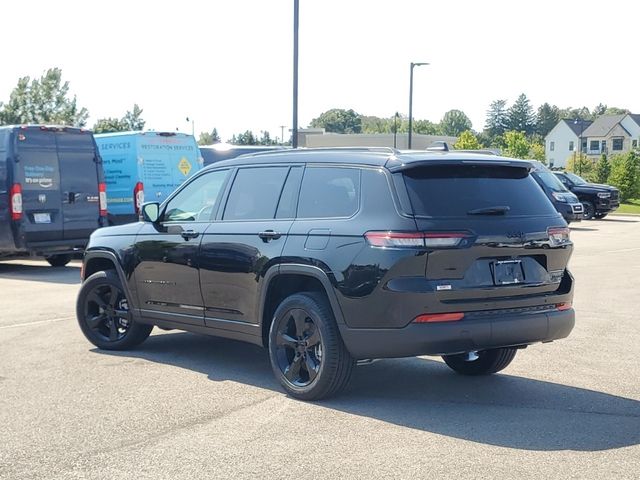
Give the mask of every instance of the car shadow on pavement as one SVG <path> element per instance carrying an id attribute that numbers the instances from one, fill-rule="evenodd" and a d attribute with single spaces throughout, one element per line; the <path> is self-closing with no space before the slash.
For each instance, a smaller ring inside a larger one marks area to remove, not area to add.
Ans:
<path id="1" fill-rule="evenodd" d="M 608 218 L 599 219 L 599 221 L 605 222 L 609 222 L 630 223 L 636 223 L 640 222 L 640 219 L 636 220 L 637 219 L 631 219 L 627 218 L 627 219 L 622 218 L 618 218 L 606 217 Z"/>
<path id="2" fill-rule="evenodd" d="M 570 229 L 573 231 L 598 231 L 601 229 L 590 227 L 582 227 L 570 226 Z"/>
<path id="3" fill-rule="evenodd" d="M 543 451 L 567 450 L 582 451 L 608 450 L 640 444 L 640 401 L 586 389 L 510 375 L 506 373 L 483 377 L 466 377 L 455 374 L 441 362 L 423 358 L 385 359 L 357 367 L 348 388 L 338 397 L 316 403 L 319 408 L 328 408 L 397 425 L 480 443 L 516 449 Z M 183 333 L 169 333 L 151 337 L 135 351 L 123 352 L 93 351 L 100 354 L 138 358 L 200 372 L 213 381 L 232 381 L 282 392 L 271 372 L 267 351 L 259 347 L 230 340 Z"/>
<path id="4" fill-rule="evenodd" d="M 0 262 L 0 278 L 4 278 L 9 279 L 64 284 L 81 284 L 80 273 L 80 264 L 69 264 L 64 267 L 52 267 L 48 265 L 39 265 L 12 263 L 4 263 Z"/>

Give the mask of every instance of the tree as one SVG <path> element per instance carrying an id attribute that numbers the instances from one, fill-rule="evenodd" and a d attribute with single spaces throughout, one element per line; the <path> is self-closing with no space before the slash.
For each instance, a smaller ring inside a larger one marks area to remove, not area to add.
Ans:
<path id="1" fill-rule="evenodd" d="M 460 110 L 453 109 L 446 112 L 443 117 L 440 123 L 440 129 L 444 135 L 457 136 L 463 132 L 471 129 L 472 123 L 465 113 Z"/>
<path id="2" fill-rule="evenodd" d="M 504 155 L 509 157 L 525 159 L 529 154 L 530 146 L 523 131 L 507 131 L 504 135 Z"/>
<path id="3" fill-rule="evenodd" d="M 221 142 L 221 140 L 216 128 L 212 128 L 214 129 L 210 132 L 201 132 L 199 136 L 198 143 L 200 145 L 209 145 Z"/>
<path id="4" fill-rule="evenodd" d="M 546 159 L 545 148 L 543 144 L 537 143 L 531 143 L 530 146 L 528 157 L 529 158 L 539 161 L 546 165 Z"/>
<path id="5" fill-rule="evenodd" d="M 632 151 L 622 155 L 615 155 L 611 157 L 611 172 L 608 181 L 620 190 L 620 195 L 621 201 L 626 201 L 633 198 L 637 198 L 640 193 L 640 157 L 637 152 Z"/>
<path id="6" fill-rule="evenodd" d="M 594 115 L 590 112 L 588 107 L 584 106 L 580 108 L 565 108 L 560 110 L 559 115 L 560 119 L 573 119 L 590 120 L 594 120 Z"/>
<path id="7" fill-rule="evenodd" d="M 134 104 L 132 111 L 127 111 L 124 116 L 120 119 L 110 117 L 106 118 L 98 119 L 92 130 L 95 133 L 107 133 L 127 131 L 139 131 L 143 129 L 146 121 L 141 118 L 141 115 L 143 111 L 137 104 Z"/>
<path id="8" fill-rule="evenodd" d="M 527 135 L 529 135 L 533 133 L 535 129 L 535 115 L 528 99 L 523 92 L 517 99 L 515 103 L 508 109 L 508 125 L 509 129 L 514 131 L 523 132 Z"/>
<path id="9" fill-rule="evenodd" d="M 506 106 L 506 100 L 495 100 L 490 104 L 486 119 L 485 128 L 486 131 L 491 138 L 502 134 L 507 130 L 508 116 Z"/>
<path id="10" fill-rule="evenodd" d="M 577 174 L 584 178 L 588 181 L 594 181 L 594 162 L 588 158 L 586 154 L 582 153 L 575 153 L 570 156 L 567 160 L 566 165 L 566 170 Z"/>
<path id="11" fill-rule="evenodd" d="M 10 95 L 9 102 L 1 106 L 0 113 L 0 124 L 24 124 L 33 123 L 84 126 L 89 115 L 87 109 L 78 107 L 76 96 L 69 97 L 69 81 L 62 82 L 62 72 L 58 67 L 47 70 L 40 78 L 31 80 L 28 76 L 20 78 L 16 87 Z"/>
<path id="12" fill-rule="evenodd" d="M 608 159 L 606 154 L 602 154 L 601 157 L 596 164 L 594 177 L 596 182 L 602 184 L 607 183 L 611 172 L 611 165 Z"/>
<path id="13" fill-rule="evenodd" d="M 350 109 L 349 110 L 334 108 L 320 114 L 320 116 L 312 120 L 310 126 L 314 128 L 324 128 L 327 132 L 347 134 L 361 133 L 362 129 L 362 119 L 354 110 Z"/>
<path id="14" fill-rule="evenodd" d="M 595 107 L 594 108 L 592 113 L 594 117 L 597 117 L 605 114 L 607 109 L 607 105 L 600 103 Z"/>
<path id="15" fill-rule="evenodd" d="M 418 134 L 431 135 L 438 135 L 443 134 L 442 130 L 440 125 L 434 123 L 428 120 L 414 120 L 412 123 L 412 133 Z M 408 120 L 404 131 L 408 133 Z"/>
<path id="16" fill-rule="evenodd" d="M 608 107 L 605 112 L 604 114 L 607 115 L 620 115 L 627 114 L 631 113 L 630 110 L 616 107 Z"/>
<path id="17" fill-rule="evenodd" d="M 147 122 L 140 117 L 143 111 L 137 104 L 134 103 L 132 111 L 127 111 L 125 115 L 122 120 L 127 129 L 131 131 L 138 131 L 143 130 L 146 123 Z"/>
<path id="18" fill-rule="evenodd" d="M 475 150 L 483 148 L 482 144 L 478 140 L 475 134 L 470 130 L 466 130 L 459 135 L 457 140 L 454 146 L 455 149 L 462 150 L 460 149 L 469 150 Z"/>
<path id="19" fill-rule="evenodd" d="M 246 130 L 245 132 L 237 135 L 234 134 L 229 142 L 230 143 L 236 145 L 257 145 L 258 141 L 252 131 Z"/>
<path id="20" fill-rule="evenodd" d="M 552 106 L 547 103 L 545 103 L 538 108 L 536 118 L 536 126 L 535 130 L 537 134 L 544 138 L 556 125 L 560 121 L 559 113 L 559 109 L 556 105 Z"/>
<path id="21" fill-rule="evenodd" d="M 273 139 L 271 139 L 269 132 L 265 130 L 266 131 L 261 131 L 261 136 L 257 143 L 260 145 L 277 145 L 277 141 Z"/>

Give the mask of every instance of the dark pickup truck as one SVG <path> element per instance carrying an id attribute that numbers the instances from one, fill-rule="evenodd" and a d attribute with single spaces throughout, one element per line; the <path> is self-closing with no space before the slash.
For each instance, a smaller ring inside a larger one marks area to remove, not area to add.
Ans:
<path id="1" fill-rule="evenodd" d="M 613 186 L 601 184 L 590 183 L 574 173 L 568 172 L 554 172 L 560 180 L 570 191 L 576 195 L 584 207 L 583 218 L 587 220 L 594 218 L 598 219 L 603 218 L 609 213 L 615 210 L 619 207 L 619 190 Z"/>

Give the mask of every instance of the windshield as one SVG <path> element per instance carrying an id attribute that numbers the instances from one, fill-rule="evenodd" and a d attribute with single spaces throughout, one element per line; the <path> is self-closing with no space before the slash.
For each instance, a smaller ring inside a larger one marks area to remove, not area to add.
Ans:
<path id="1" fill-rule="evenodd" d="M 537 172 L 536 174 L 543 183 L 546 186 L 554 192 L 567 192 L 568 190 L 562 183 L 557 176 L 550 172 Z"/>
<path id="2" fill-rule="evenodd" d="M 580 185 L 588 183 L 584 179 L 577 175 L 576 174 L 568 172 L 564 174 L 575 184 Z"/>

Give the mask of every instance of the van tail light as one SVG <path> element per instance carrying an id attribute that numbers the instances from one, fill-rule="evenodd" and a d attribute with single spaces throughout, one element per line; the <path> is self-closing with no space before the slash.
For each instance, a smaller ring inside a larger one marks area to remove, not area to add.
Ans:
<path id="1" fill-rule="evenodd" d="M 23 208 L 22 191 L 21 186 L 18 182 L 12 185 L 10 192 L 10 204 L 11 216 L 12 220 L 17 221 L 22 219 L 23 212 Z"/>
<path id="2" fill-rule="evenodd" d="M 427 314 L 423 314 L 416 317 L 413 321 L 413 323 L 432 323 L 445 322 L 458 321 L 464 318 L 464 313 L 460 312 L 454 313 L 445 313 Z"/>
<path id="3" fill-rule="evenodd" d="M 134 210 L 136 214 L 140 213 L 142 205 L 144 202 L 144 187 L 142 182 L 137 182 L 135 186 L 133 191 L 134 203 Z"/>
<path id="4" fill-rule="evenodd" d="M 107 203 L 106 184 L 104 183 L 99 183 L 99 214 L 102 218 L 107 216 Z"/>
<path id="5" fill-rule="evenodd" d="M 551 246 L 561 246 L 570 243 L 570 229 L 567 227 L 549 227 L 547 230 L 548 235 Z"/>
<path id="6" fill-rule="evenodd" d="M 382 231 L 372 231 L 365 233 L 365 238 L 370 245 L 375 247 L 392 248 L 418 248 L 422 247 L 431 248 L 451 248 L 459 246 L 465 242 L 471 235 L 467 232 L 404 232 Z"/>

